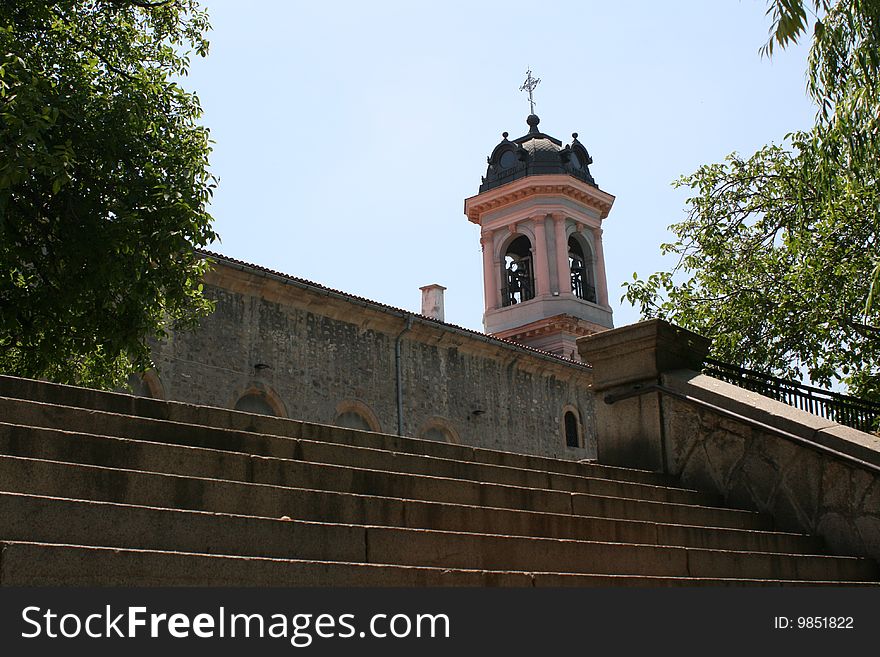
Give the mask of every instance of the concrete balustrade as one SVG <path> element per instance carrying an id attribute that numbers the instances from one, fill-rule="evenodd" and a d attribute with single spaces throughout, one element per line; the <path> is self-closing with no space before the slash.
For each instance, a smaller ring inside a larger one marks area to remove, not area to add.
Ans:
<path id="1" fill-rule="evenodd" d="M 720 495 L 730 505 L 771 514 L 779 528 L 822 536 L 835 552 L 880 558 L 880 438 L 810 414 L 764 396 L 699 373 L 709 346 L 707 339 L 659 320 L 651 320 L 579 339 L 578 346 L 582 358 L 593 365 L 594 387 L 597 397 L 598 458 L 603 464 L 636 466 L 672 476 L 686 486 Z"/>

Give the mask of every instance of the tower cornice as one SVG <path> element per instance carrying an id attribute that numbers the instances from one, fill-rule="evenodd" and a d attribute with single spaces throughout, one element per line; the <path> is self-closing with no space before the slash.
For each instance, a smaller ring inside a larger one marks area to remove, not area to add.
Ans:
<path id="1" fill-rule="evenodd" d="M 570 175 L 564 174 L 549 174 L 528 176 L 481 193 L 465 200 L 464 212 L 472 223 L 481 224 L 481 218 L 486 213 L 522 201 L 523 199 L 544 196 L 559 198 L 566 197 L 596 210 L 602 219 L 607 217 L 615 200 L 614 196 L 603 191 Z"/>

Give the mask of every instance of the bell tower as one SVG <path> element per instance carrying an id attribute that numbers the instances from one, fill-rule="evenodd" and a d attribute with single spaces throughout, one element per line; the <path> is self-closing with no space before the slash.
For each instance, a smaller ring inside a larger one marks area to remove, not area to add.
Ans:
<path id="1" fill-rule="evenodd" d="M 477 195 L 465 200 L 465 216 L 481 227 L 485 300 L 484 326 L 486 333 L 566 357 L 577 358 L 576 338 L 614 327 L 607 289 L 602 241 L 602 222 L 610 212 L 615 197 L 598 188 L 589 170 L 592 159 L 575 132 L 567 145 L 539 130 L 540 118 L 533 113 L 527 117 L 528 134 L 510 141 L 507 132 L 488 158 L 488 168 Z"/>

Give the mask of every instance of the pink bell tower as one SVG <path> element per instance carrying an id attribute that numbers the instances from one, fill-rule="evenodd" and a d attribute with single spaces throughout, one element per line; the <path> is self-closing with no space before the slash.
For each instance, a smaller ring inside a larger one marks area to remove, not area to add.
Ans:
<path id="1" fill-rule="evenodd" d="M 488 169 L 476 196 L 465 199 L 465 213 L 470 221 L 481 226 L 485 299 L 484 326 L 486 333 L 570 358 L 577 358 L 576 338 L 613 327 L 606 280 L 602 240 L 602 222 L 609 214 L 615 197 L 599 189 L 588 169 L 592 159 L 575 132 L 569 145 L 538 130 L 540 119 L 532 113 L 526 120 L 530 130 L 525 136 L 509 141 L 507 132 L 488 158 Z"/>

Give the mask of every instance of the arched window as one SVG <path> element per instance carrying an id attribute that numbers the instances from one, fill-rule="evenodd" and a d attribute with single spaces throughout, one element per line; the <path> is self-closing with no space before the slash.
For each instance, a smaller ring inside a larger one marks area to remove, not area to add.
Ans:
<path id="1" fill-rule="evenodd" d="M 234 407 L 235 410 L 249 413 L 273 416 L 277 416 L 277 414 L 264 395 L 256 392 L 246 394 L 239 398 Z"/>
<path id="2" fill-rule="evenodd" d="M 564 415 L 564 427 L 566 443 L 567 447 L 577 448 L 581 446 L 579 424 L 577 417 L 573 411 L 566 411 Z"/>
<path id="3" fill-rule="evenodd" d="M 592 256 L 586 257 L 580 241 L 572 235 L 568 240 L 569 260 L 571 275 L 571 285 L 573 294 L 578 298 L 595 303 L 597 302 L 597 298 L 592 269 Z M 589 245 L 587 249 L 589 254 Z"/>
<path id="4" fill-rule="evenodd" d="M 530 241 L 526 236 L 522 235 L 512 241 L 506 251 L 503 264 L 504 268 L 504 286 L 502 290 L 502 298 L 503 306 L 513 305 L 534 298 L 534 282 Z"/>

